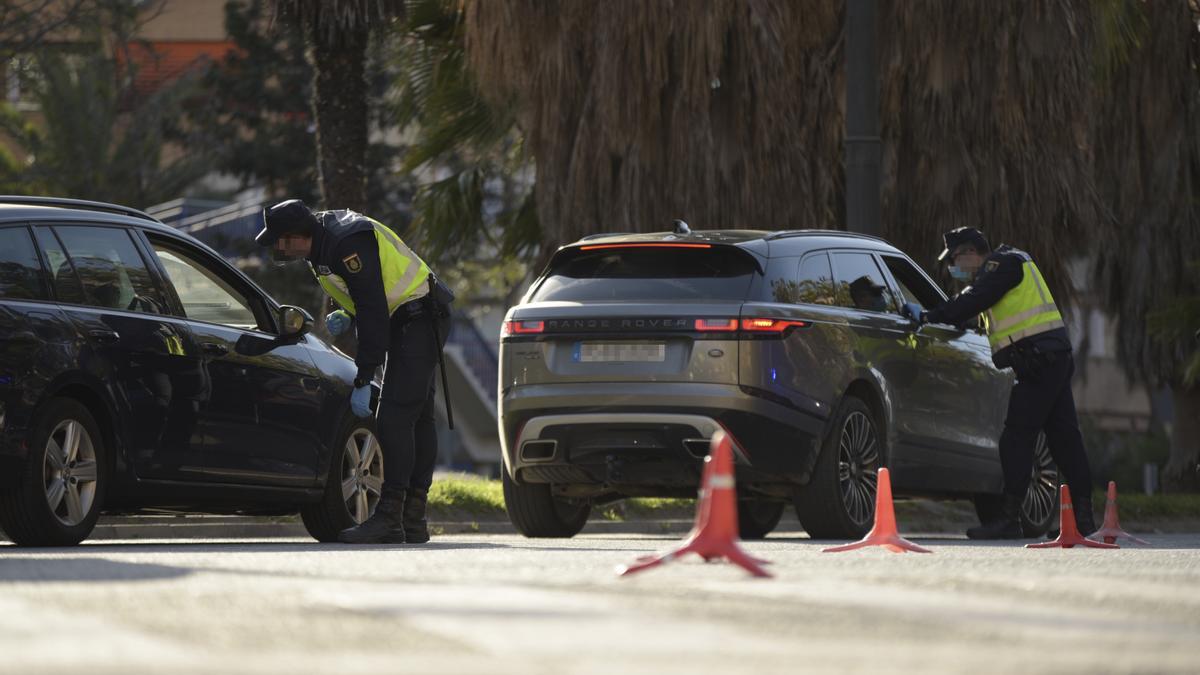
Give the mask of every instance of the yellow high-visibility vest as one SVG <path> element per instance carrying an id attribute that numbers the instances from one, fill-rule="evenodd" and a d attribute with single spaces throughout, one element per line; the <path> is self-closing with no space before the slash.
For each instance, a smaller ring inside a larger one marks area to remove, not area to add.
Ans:
<path id="1" fill-rule="evenodd" d="M 1021 282 L 1009 291 L 987 313 L 989 339 L 993 353 L 1009 346 L 1024 338 L 1064 327 L 1063 319 L 1039 269 L 1027 253 L 1014 249 L 1009 253 L 1021 256 L 1023 260 L 1022 268 L 1023 274 Z"/>
<path id="2" fill-rule="evenodd" d="M 387 299 L 389 315 L 401 305 L 427 293 L 427 282 L 430 272 L 428 267 L 392 230 L 375 220 L 366 218 L 372 224 L 378 245 L 382 277 Z M 320 275 L 314 270 L 320 285 L 350 315 L 355 315 L 355 306 L 344 279 L 337 274 Z"/>

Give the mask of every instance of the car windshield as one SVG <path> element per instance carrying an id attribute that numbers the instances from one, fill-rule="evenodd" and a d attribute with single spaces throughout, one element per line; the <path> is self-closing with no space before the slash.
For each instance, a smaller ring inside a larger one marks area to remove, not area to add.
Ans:
<path id="1" fill-rule="evenodd" d="M 732 247 L 690 248 L 636 246 L 626 248 L 600 247 L 591 251 L 574 249 L 563 252 L 552 264 L 550 272 L 531 297 L 531 301 L 577 301 L 743 300 L 758 266 L 749 254 Z"/>

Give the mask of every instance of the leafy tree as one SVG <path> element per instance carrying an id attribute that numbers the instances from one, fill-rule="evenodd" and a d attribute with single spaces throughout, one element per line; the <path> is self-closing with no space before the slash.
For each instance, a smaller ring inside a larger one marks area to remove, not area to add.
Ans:
<path id="1" fill-rule="evenodd" d="M 41 122 L 29 121 L 7 106 L 0 116 L 1 128 L 28 156 L 17 177 L 25 191 L 145 206 L 174 198 L 208 171 L 208 158 L 201 152 L 192 152 L 170 159 L 166 139 L 178 119 L 182 103 L 195 81 L 186 77 L 145 97 L 130 96 L 132 81 L 99 39 L 83 43 L 83 51 L 74 54 L 47 50 L 36 54 L 35 65 L 39 74 L 31 94 L 40 107 Z"/>

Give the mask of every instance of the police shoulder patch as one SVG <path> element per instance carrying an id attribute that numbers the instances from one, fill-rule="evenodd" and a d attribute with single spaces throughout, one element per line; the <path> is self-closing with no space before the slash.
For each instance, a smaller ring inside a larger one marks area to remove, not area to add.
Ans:
<path id="1" fill-rule="evenodd" d="M 998 269 L 1000 265 L 1000 261 L 993 260 L 986 263 L 985 270 L 988 272 L 992 272 Z"/>
<path id="2" fill-rule="evenodd" d="M 362 267 L 362 263 L 358 254 L 354 253 L 342 259 L 343 262 L 350 273 L 357 273 L 361 271 Z"/>

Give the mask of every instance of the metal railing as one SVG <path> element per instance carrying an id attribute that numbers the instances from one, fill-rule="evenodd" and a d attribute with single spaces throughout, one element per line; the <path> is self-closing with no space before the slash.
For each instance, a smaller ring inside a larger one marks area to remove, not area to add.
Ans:
<path id="1" fill-rule="evenodd" d="M 498 371 L 499 364 L 496 348 L 481 333 L 472 319 L 461 312 L 454 312 L 447 342 L 459 348 L 472 376 L 476 379 L 494 404 L 497 399 Z"/>

